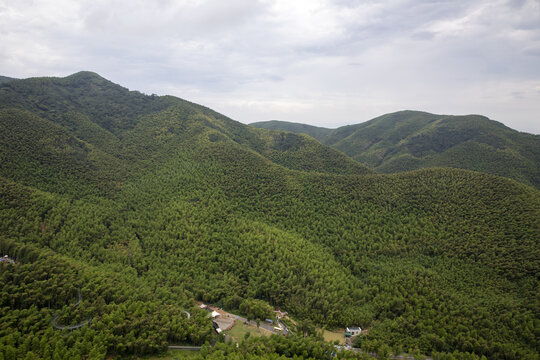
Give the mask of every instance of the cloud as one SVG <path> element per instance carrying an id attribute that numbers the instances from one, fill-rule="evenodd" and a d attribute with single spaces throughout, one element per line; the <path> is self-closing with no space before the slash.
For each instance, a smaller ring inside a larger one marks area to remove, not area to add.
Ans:
<path id="1" fill-rule="evenodd" d="M 519 129 L 539 133 L 540 127 L 536 117 L 540 110 L 537 87 L 540 81 L 540 3 L 535 0 L 510 1 L 496 0 L 381 0 L 258 0 L 162 0 L 151 2 L 139 0 L 40 0 L 11 2 L 0 0 L 0 66 L 4 75 L 18 77 L 49 75 L 64 76 L 83 69 L 95 71 L 120 84 L 149 93 L 171 94 L 204 104 L 243 122 L 271 119 L 309 122 L 330 127 L 364 121 L 383 113 L 408 108 L 444 113 L 481 113 Z"/>

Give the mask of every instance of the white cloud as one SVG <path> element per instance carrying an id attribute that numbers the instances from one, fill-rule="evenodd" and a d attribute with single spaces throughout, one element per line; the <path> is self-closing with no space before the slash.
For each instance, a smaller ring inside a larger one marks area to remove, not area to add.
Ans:
<path id="1" fill-rule="evenodd" d="M 139 0 L 24 0 L 16 1 L 0 0 L 0 66 L 3 75 L 18 77 L 45 75 L 66 75 L 83 69 L 95 71 L 122 85 L 149 93 L 171 94 L 204 104 L 243 122 L 271 119 L 278 119 L 334 126 L 363 121 L 383 113 L 407 108 L 443 113 L 481 113 L 519 129 L 539 133 L 540 94 L 536 88 L 540 82 L 540 3 L 536 0 L 480 0 L 476 1 L 386 0 L 380 1 L 332 0 L 228 0 L 162 0 L 151 2 Z"/>

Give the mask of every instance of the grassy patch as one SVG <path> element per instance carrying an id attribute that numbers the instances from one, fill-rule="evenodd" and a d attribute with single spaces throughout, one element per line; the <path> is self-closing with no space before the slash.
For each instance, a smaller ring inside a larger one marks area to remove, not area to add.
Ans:
<path id="1" fill-rule="evenodd" d="M 282 318 L 281 317 L 281 322 L 287 327 L 290 332 L 295 333 L 296 333 L 297 330 L 296 325 L 290 318 L 286 317 Z"/>
<path id="2" fill-rule="evenodd" d="M 265 335 L 266 336 L 270 334 L 263 330 L 251 325 L 247 325 L 239 321 L 238 320 L 232 329 L 224 332 L 229 335 L 236 341 L 240 341 L 244 337 L 246 333 L 250 333 L 250 336 L 261 336 Z"/>
<path id="3" fill-rule="evenodd" d="M 324 330 L 323 336 L 326 342 L 333 342 L 336 340 L 338 340 L 340 344 L 344 344 L 344 332 L 342 331 L 336 331 Z"/>

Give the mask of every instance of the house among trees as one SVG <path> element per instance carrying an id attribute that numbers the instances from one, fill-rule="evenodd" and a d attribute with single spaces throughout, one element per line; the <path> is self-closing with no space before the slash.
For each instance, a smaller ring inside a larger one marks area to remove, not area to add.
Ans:
<path id="1" fill-rule="evenodd" d="M 220 313 L 215 310 L 211 307 L 207 305 L 203 304 L 201 304 L 198 306 L 200 309 L 204 309 L 208 311 L 209 312 L 208 316 L 213 318 L 214 319 L 221 315 Z"/>
<path id="2" fill-rule="evenodd" d="M 345 333 L 345 337 L 350 337 L 359 335 L 361 332 L 361 328 L 359 327 L 347 327 Z"/>
<path id="3" fill-rule="evenodd" d="M 222 331 L 223 331 L 215 321 L 212 321 L 214 329 L 218 334 L 222 333 Z"/>
<path id="4" fill-rule="evenodd" d="M 0 263 L 7 264 L 14 264 L 15 262 L 14 260 L 10 259 L 8 255 L 3 256 L 5 257 L 0 258 Z"/>

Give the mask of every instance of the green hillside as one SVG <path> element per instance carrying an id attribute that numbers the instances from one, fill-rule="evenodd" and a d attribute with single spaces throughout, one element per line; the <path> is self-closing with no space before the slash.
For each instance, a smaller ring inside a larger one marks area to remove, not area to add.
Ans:
<path id="1" fill-rule="evenodd" d="M 6 82 L 13 80 L 14 80 L 16 79 L 4 76 L 0 76 L 0 84 Z"/>
<path id="2" fill-rule="evenodd" d="M 16 108 L 30 111 L 41 120 L 47 120 L 61 126 L 79 139 L 118 159 L 146 163 L 167 158 L 178 145 L 192 140 L 193 136 L 205 132 L 208 141 L 213 143 L 232 142 L 246 147 L 283 166 L 306 171 L 314 171 L 363 174 L 371 171 L 337 151 L 330 149 L 307 137 L 281 132 L 268 132 L 247 127 L 207 108 L 175 97 L 149 96 L 126 89 L 90 72 L 82 72 L 63 78 L 35 78 L 7 83 L 0 87 L 0 109 Z M 306 153 L 317 153 L 317 157 L 307 157 Z"/>
<path id="3" fill-rule="evenodd" d="M 320 127 L 299 123 L 271 120 L 273 121 L 266 121 L 258 122 L 250 124 L 252 126 L 265 129 L 281 131 L 285 131 L 302 134 L 306 134 L 324 143 L 327 136 L 332 130 L 328 128 Z"/>
<path id="4" fill-rule="evenodd" d="M 80 194 L 98 188 L 107 191 L 114 189 L 125 172 L 125 164 L 120 161 L 113 156 L 88 143 L 79 139 L 70 133 L 67 129 L 48 120 L 39 117 L 28 111 L 14 108 L 0 110 L 0 156 L 2 163 L 0 170 L 0 175 L 25 184 L 56 192 L 69 189 L 70 192 Z"/>
<path id="5" fill-rule="evenodd" d="M 380 172 L 393 173 L 429 167 L 451 167 L 479 171 L 510 178 L 540 189 L 540 136 L 518 132 L 485 117 L 477 115 L 457 116 L 438 115 L 414 111 L 402 111 L 396 113 L 388 114 L 360 124 L 341 127 L 333 130 L 306 126 L 307 131 L 293 123 L 280 122 L 260 123 L 251 124 L 256 127 L 266 128 L 270 126 L 274 129 L 309 134 L 322 142 L 343 152 L 358 161 Z"/>
<path id="6" fill-rule="evenodd" d="M 466 170 L 434 168 L 389 175 L 374 174 L 339 152 L 325 146 L 306 136 L 245 126 L 207 108 L 172 97 L 149 96 L 126 90 L 92 73 L 79 73 L 63 79 L 51 78 L 19 80 L 0 85 L 0 155 L 0 251 L 11 256 L 17 263 L 0 266 L 1 290 L 0 352 L 7 358 L 95 358 L 135 356 L 163 351 L 171 343 L 200 344 L 218 339 L 205 312 L 194 307 L 194 299 L 237 311 L 256 298 L 289 312 L 307 330 L 314 324 L 331 328 L 357 325 L 370 331 L 360 339 L 364 351 L 417 352 L 454 358 L 538 359 L 538 284 L 540 264 L 540 191 L 508 179 Z M 294 357 L 330 359 L 334 350 L 313 338 L 305 339 L 292 335 L 286 338 L 250 339 L 237 347 L 218 344 L 200 355 L 217 358 L 263 358 Z M 72 331 L 54 329 L 52 319 L 63 325 L 88 324 Z M 344 351 L 339 357 L 355 355 Z"/>

